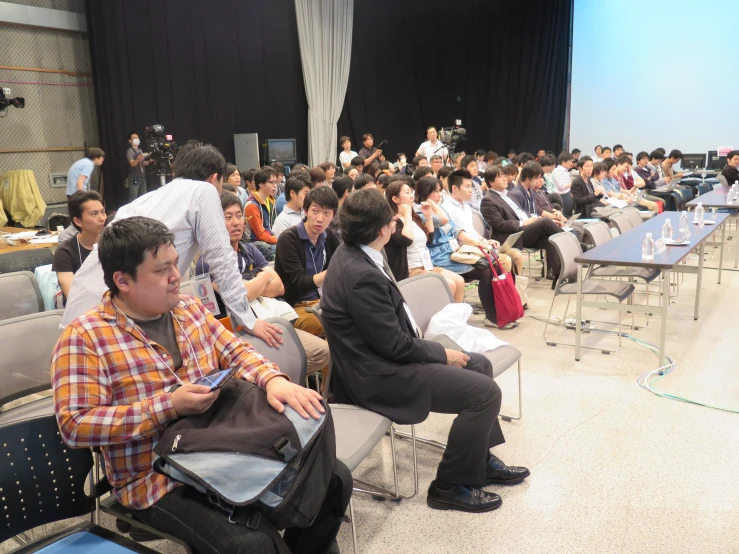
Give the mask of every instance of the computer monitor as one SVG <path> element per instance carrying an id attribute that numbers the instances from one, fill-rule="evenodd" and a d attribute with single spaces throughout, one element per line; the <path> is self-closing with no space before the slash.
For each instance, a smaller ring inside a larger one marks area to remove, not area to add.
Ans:
<path id="1" fill-rule="evenodd" d="M 681 165 L 682 169 L 704 169 L 706 166 L 706 154 L 682 154 Z"/>
<path id="2" fill-rule="evenodd" d="M 726 156 L 719 156 L 717 150 L 708 151 L 708 168 L 715 170 L 722 170 L 726 163 Z"/>
<path id="3" fill-rule="evenodd" d="M 296 139 L 267 139 L 267 158 L 266 163 L 270 164 L 276 161 L 282 162 L 284 164 L 293 164 L 297 163 Z"/>

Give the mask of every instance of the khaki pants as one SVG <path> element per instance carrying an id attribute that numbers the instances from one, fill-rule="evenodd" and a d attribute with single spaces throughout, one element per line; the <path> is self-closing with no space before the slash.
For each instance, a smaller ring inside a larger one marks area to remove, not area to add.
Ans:
<path id="1" fill-rule="evenodd" d="M 519 276 L 522 272 L 524 260 L 523 255 L 517 248 L 511 248 L 503 254 L 498 254 L 502 268 L 507 272 L 510 273 L 513 266 L 516 269 L 512 272 Z"/>
<path id="2" fill-rule="evenodd" d="M 296 329 L 300 329 L 318 337 L 324 337 L 324 331 L 320 322 L 314 314 L 307 311 L 307 309 L 319 303 L 319 300 L 312 300 L 310 301 L 298 302 L 294 307 L 294 309 L 298 315 L 298 319 L 293 324 Z"/>
<path id="3" fill-rule="evenodd" d="M 327 367 L 329 362 L 330 355 L 328 345 L 326 341 L 307 332 L 296 328 L 295 330 L 307 356 L 307 366 L 306 375 L 310 375 Z M 303 385 L 302 382 L 297 384 Z"/>

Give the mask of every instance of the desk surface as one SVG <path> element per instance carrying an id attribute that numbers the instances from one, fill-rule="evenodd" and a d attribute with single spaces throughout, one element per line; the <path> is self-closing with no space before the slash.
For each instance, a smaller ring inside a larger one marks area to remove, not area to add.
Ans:
<path id="1" fill-rule="evenodd" d="M 649 220 L 602 245 L 592 249 L 575 258 L 575 262 L 586 264 L 613 265 L 670 269 L 682 261 L 697 246 L 704 241 L 724 223 L 730 214 L 716 213 L 716 223 L 712 225 L 705 225 L 701 230 L 698 225 L 693 224 L 694 216 L 692 212 L 688 214 L 691 235 L 689 240 L 691 244 L 684 246 L 667 246 L 665 251 L 661 254 L 656 253 L 653 261 L 642 261 L 642 245 L 647 232 L 651 232 L 655 241 L 661 238 L 661 230 L 666 219 L 670 218 L 673 228 L 673 237 L 678 233 L 681 212 L 666 212 Z"/>
<path id="2" fill-rule="evenodd" d="M 695 198 L 686 204 L 692 208 L 696 207 L 699 202 L 702 203 L 705 208 L 730 208 L 739 209 L 739 202 L 728 203 L 727 200 L 729 189 L 723 186 L 718 186 L 711 191 Z"/>
<path id="3" fill-rule="evenodd" d="M 55 244 L 33 244 L 25 242 L 18 242 L 16 246 L 11 246 L 4 240 L 0 237 L 0 254 L 19 251 L 49 248 L 55 248 L 59 245 Z M 13 233 L 13 234 L 32 231 L 32 229 L 19 228 L 15 227 L 0 227 L 0 233 Z"/>

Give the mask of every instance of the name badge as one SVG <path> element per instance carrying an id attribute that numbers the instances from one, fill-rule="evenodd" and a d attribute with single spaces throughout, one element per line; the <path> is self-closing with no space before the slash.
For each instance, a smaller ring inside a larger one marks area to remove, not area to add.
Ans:
<path id="1" fill-rule="evenodd" d="M 457 240 L 455 239 L 450 239 L 448 243 L 453 251 L 457 251 L 459 248 L 459 244 Z"/>
<path id="2" fill-rule="evenodd" d="M 193 287 L 195 292 L 195 296 L 199 299 L 205 308 L 213 314 L 217 314 L 219 310 L 217 305 L 215 293 L 210 279 L 209 272 L 198 276 L 193 279 Z"/>
<path id="3" fill-rule="evenodd" d="M 421 255 L 423 268 L 428 271 L 431 271 L 433 268 L 433 264 L 431 260 L 430 252 L 429 252 L 427 248 Z"/>
<path id="4" fill-rule="evenodd" d="M 657 254 L 661 254 L 666 251 L 666 246 L 663 238 L 661 238 L 656 241 L 655 242 L 655 249 Z"/>

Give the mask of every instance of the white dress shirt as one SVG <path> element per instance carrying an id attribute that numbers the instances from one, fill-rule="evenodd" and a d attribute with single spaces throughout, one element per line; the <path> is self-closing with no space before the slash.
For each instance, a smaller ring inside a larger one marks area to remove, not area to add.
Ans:
<path id="1" fill-rule="evenodd" d="M 281 233 L 288 229 L 297 225 L 302 219 L 302 211 L 295 211 L 286 204 L 284 207 L 282 212 L 276 218 L 272 226 L 272 231 L 275 236 L 279 237 Z"/>
<path id="2" fill-rule="evenodd" d="M 351 151 L 347 152 L 343 150 L 339 155 L 339 160 L 343 169 L 350 163 L 352 159 L 358 156 L 357 152 Z"/>
<path id="3" fill-rule="evenodd" d="M 361 250 L 370 257 L 370 258 L 375 264 L 390 281 L 395 282 L 395 279 L 388 274 L 385 269 L 385 259 L 380 251 L 374 249 L 366 245 L 360 245 Z M 415 321 L 409 307 L 405 301 L 404 301 L 403 305 L 410 322 L 415 332 L 417 337 L 422 338 L 423 335 L 421 330 Z"/>
<path id="4" fill-rule="evenodd" d="M 447 214 L 450 220 L 456 228 L 463 231 L 474 240 L 479 241 L 483 239 L 477 232 L 474 227 L 472 216 L 472 209 L 468 203 L 455 200 L 450 194 L 444 202 L 441 207 Z"/>
<path id="5" fill-rule="evenodd" d="M 507 194 L 508 190 L 501 191 L 493 190 L 502 197 L 507 204 L 513 209 L 517 216 L 520 221 L 520 227 L 523 227 L 523 222 L 527 219 L 529 219 L 526 213 L 522 211 L 518 205 L 509 198 Z"/>
<path id="6" fill-rule="evenodd" d="M 552 171 L 552 177 L 558 192 L 561 194 L 570 192 L 571 184 L 572 180 L 568 170 L 561 165 L 559 165 Z"/>
<path id="7" fill-rule="evenodd" d="M 167 226 L 174 235 L 174 245 L 179 255 L 179 269 L 182 274 L 186 272 L 198 251 L 209 261 L 210 272 L 219 288 L 222 299 L 238 325 L 252 329 L 257 320 L 250 308 L 241 274 L 238 269 L 237 254 L 231 247 L 218 192 L 214 186 L 206 182 L 184 179 L 175 179 L 170 183 L 133 201 L 118 210 L 115 221 L 135 216 L 143 216 L 158 220 Z M 103 273 L 98 256 L 98 245 L 93 250 L 75 275 L 62 322 L 63 327 L 98 304 L 107 289 L 103 279 Z"/>
<path id="8" fill-rule="evenodd" d="M 447 160 L 449 156 L 447 148 L 442 146 L 442 143 L 438 141 L 433 145 L 430 141 L 426 141 L 421 144 L 418 149 L 419 155 L 426 157 L 430 161 L 431 156 L 436 155 L 442 156 L 443 162 Z"/>

